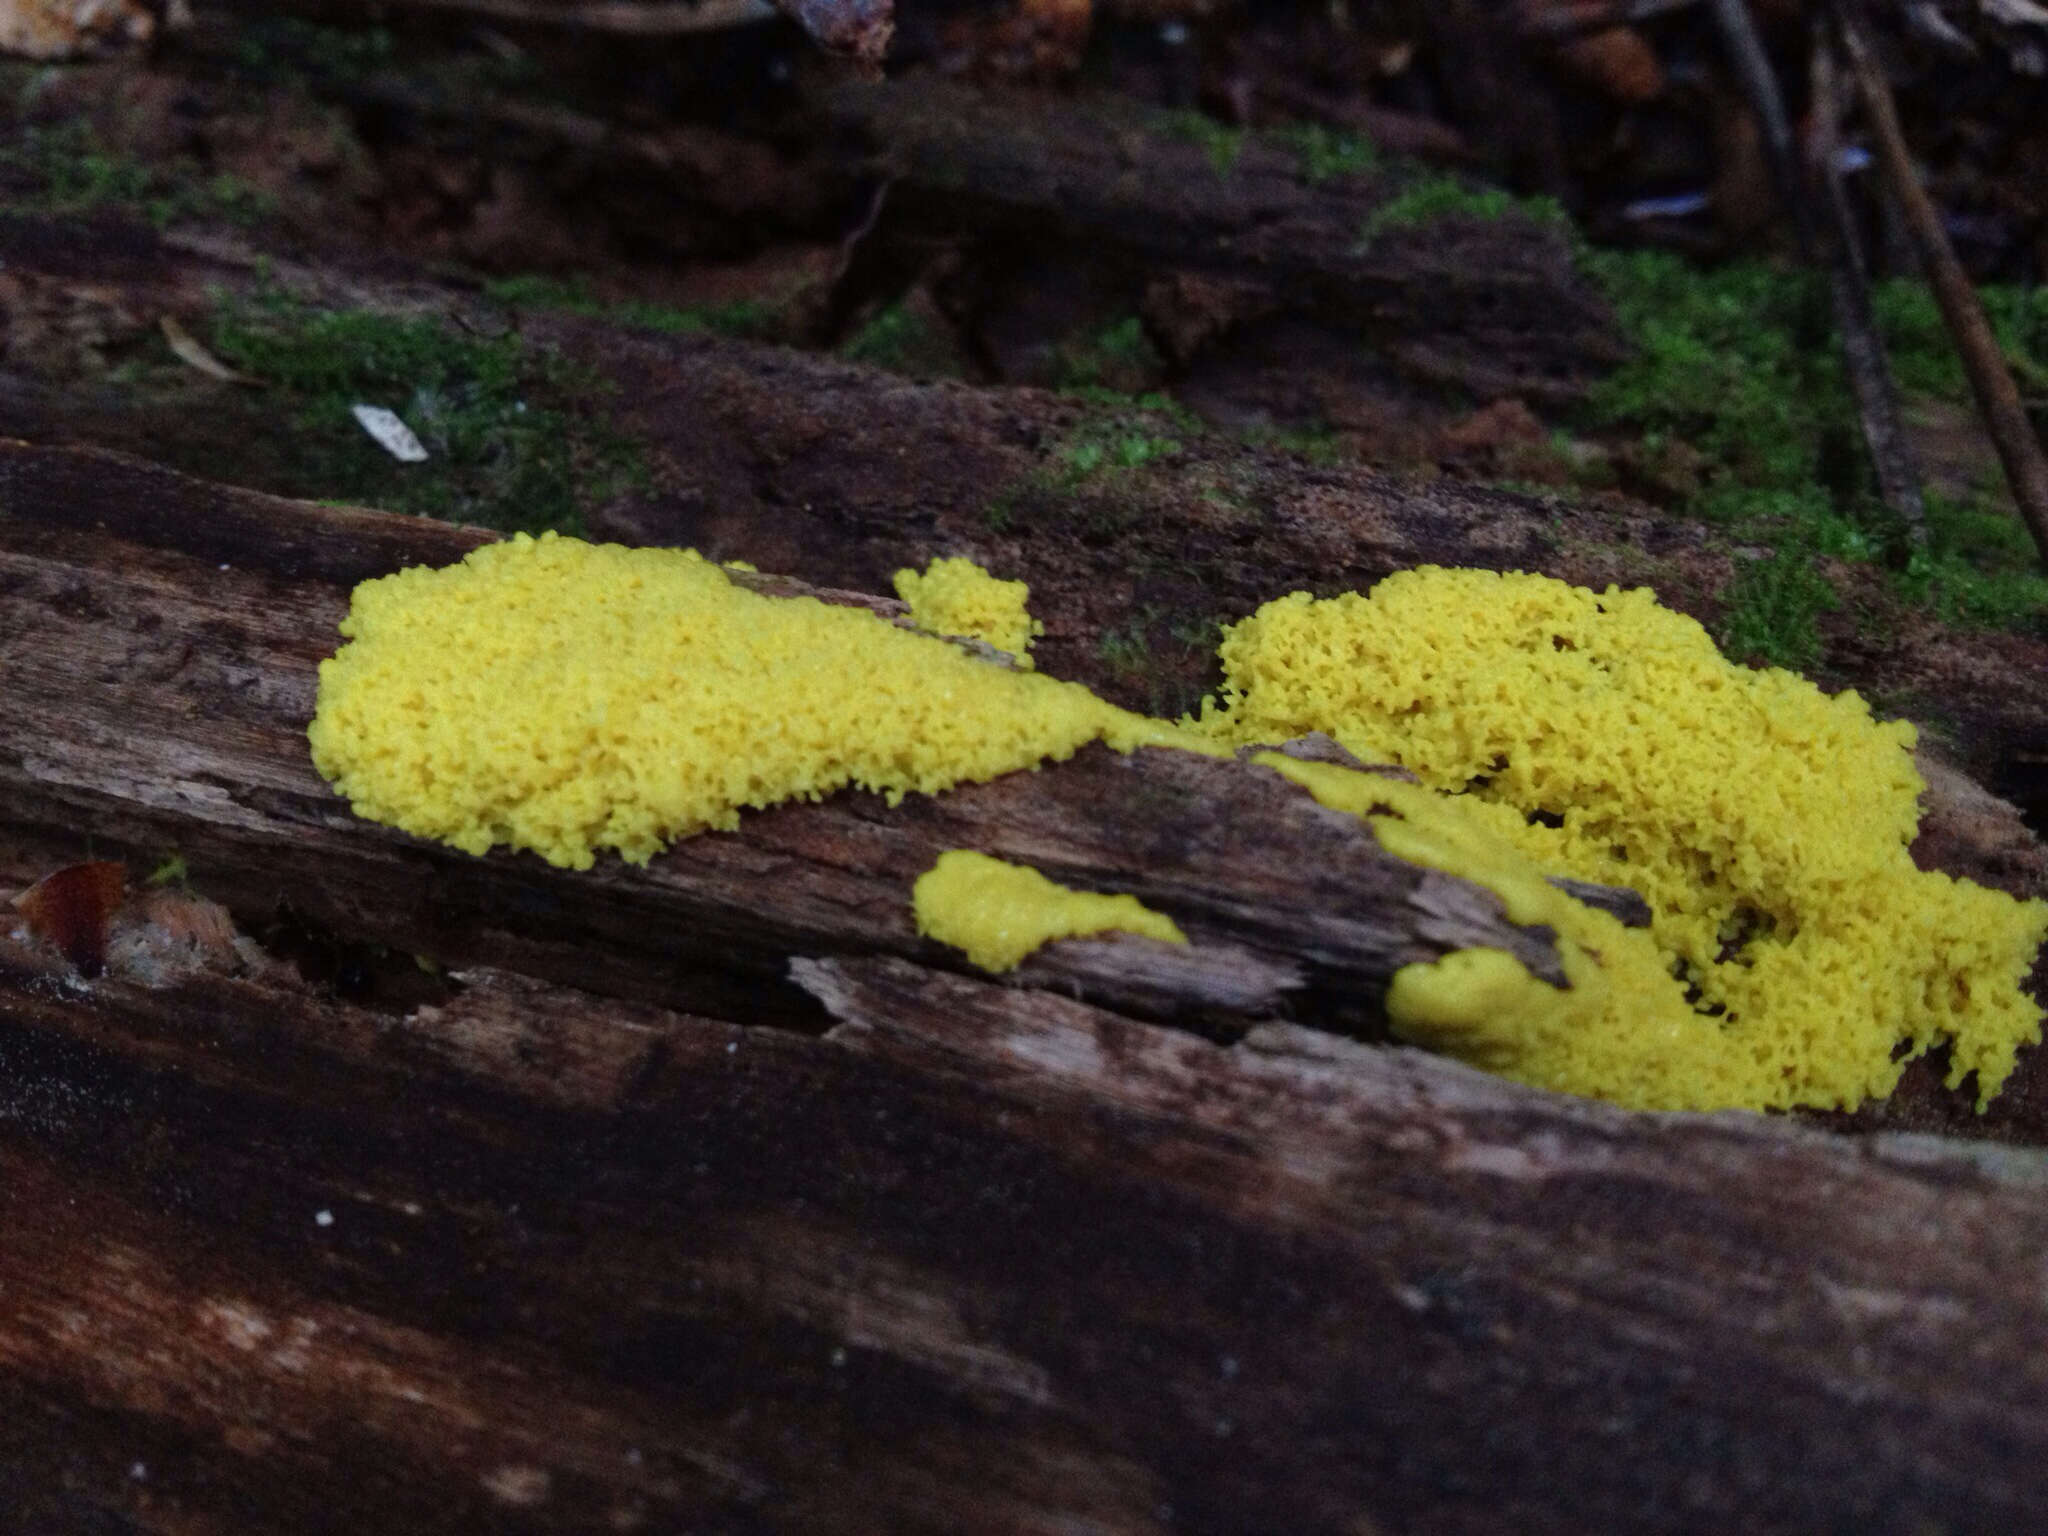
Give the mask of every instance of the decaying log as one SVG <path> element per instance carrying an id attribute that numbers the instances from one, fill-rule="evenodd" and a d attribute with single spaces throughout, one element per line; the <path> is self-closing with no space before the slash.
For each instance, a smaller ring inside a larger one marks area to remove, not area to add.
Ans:
<path id="1" fill-rule="evenodd" d="M 967 551 L 1001 574 L 1026 579 L 1047 632 L 1036 653 L 1057 673 L 1081 678 L 1123 703 L 1171 713 L 1190 707 L 1214 682 L 1213 639 L 1188 640 L 1189 630 L 1234 621 L 1286 591 L 1363 591 L 1393 571 L 1425 564 L 1533 570 L 1591 587 L 1653 585 L 1664 603 L 1714 625 L 1735 562 L 1701 524 L 1652 512 L 1300 461 L 1192 433 L 1141 471 L 1075 476 L 1062 466 L 1070 444 L 1104 432 L 1176 430 L 1155 420 L 1131 424 L 1051 394 L 920 383 L 831 360 L 704 338 L 628 334 L 586 319 L 529 321 L 529 334 L 566 350 L 617 383 L 621 423 L 658 456 L 664 493 L 620 502 L 600 518 L 602 532 L 628 542 L 678 543 L 773 568 L 800 566 L 815 580 L 853 588 L 885 588 L 893 569 Z M 1823 680 L 1932 719 L 1958 722 L 1966 770 L 2028 808 L 2048 805 L 2048 644 L 2033 636 L 1963 631 L 1899 612 L 1882 634 L 1846 621 L 1832 634 Z M 1142 688 L 1104 662 L 1100 639 L 1115 630 L 1139 637 L 1148 661 Z M 1841 587 L 1879 601 L 1881 578 L 1841 565 L 1831 573 Z"/>
<path id="2" fill-rule="evenodd" d="M 1017 102 L 923 80 L 908 85 L 844 85 L 830 93 L 828 109 L 845 143 L 867 146 L 873 173 L 890 178 L 889 192 L 869 242 L 969 242 L 1015 265 L 1055 249 L 1093 268 L 1124 269 L 1132 300 L 1149 291 L 1152 327 L 1183 364 L 1227 327 L 1284 316 L 1310 316 L 1436 385 L 1464 390 L 1482 402 L 1510 395 L 1555 402 L 1572 399 L 1625 355 L 1611 312 L 1591 281 L 1577 272 L 1564 230 L 1521 213 L 1431 220 L 1423 240 L 1396 221 L 1381 228 L 1374 217 L 1403 190 L 1398 176 L 1386 171 L 1317 178 L 1287 146 L 1249 137 L 1227 157 L 1109 104 Z M 1178 347 L 1170 297 L 1177 278 L 1200 282 L 1207 313 Z"/>
<path id="3" fill-rule="evenodd" d="M 1611 312 L 1592 281 L 1578 272 L 1565 228 L 1511 210 L 1492 217 L 1458 216 L 1375 224 L 1406 184 L 1394 169 L 1320 176 L 1294 147 L 1250 135 L 1226 160 L 1158 114 L 1137 114 L 1112 101 L 974 91 L 927 77 L 897 83 L 832 81 L 792 93 L 780 112 L 764 106 L 739 123 L 681 124 L 662 131 L 619 123 L 548 100 L 428 89 L 397 73 L 350 80 L 342 95 L 353 108 L 404 121 L 420 147 L 469 154 L 480 131 L 491 134 L 494 163 L 543 168 L 549 195 L 571 200 L 587 220 L 592 204 L 636 246 L 734 260 L 791 238 L 843 247 L 835 292 L 817 297 L 819 339 L 830 340 L 859 312 L 895 297 L 945 248 L 991 284 L 1020 268 L 1054 265 L 1099 279 L 1123 316 L 1144 310 L 1176 366 L 1232 333 L 1293 319 L 1321 328 L 1435 388 L 1484 402 L 1510 395 L 1551 402 L 1571 401 L 1626 354 Z M 1183 281 L 1199 285 L 1199 301 L 1175 298 Z"/>
<path id="4" fill-rule="evenodd" d="M 219 295 L 269 285 L 317 304 L 434 313 L 488 335 L 514 320 L 533 343 L 559 348 L 607 382 L 610 423 L 646 452 L 651 489 L 600 508 L 593 531 L 628 542 L 684 544 L 849 591 L 886 592 L 894 569 L 962 552 L 1031 584 L 1044 665 L 1134 707 L 1175 715 L 1214 685 L 1214 631 L 1286 591 L 1362 591 L 1392 571 L 1425 563 L 1539 571 L 1587 586 L 1654 584 L 1662 601 L 1713 625 L 1735 561 L 1708 529 L 1651 511 L 1412 478 L 1259 450 L 1176 419 L 1127 413 L 1037 390 L 921 383 L 838 360 L 709 336 L 668 336 L 581 316 L 507 313 L 460 289 L 406 285 L 332 266 L 311 268 L 216 237 L 161 237 L 142 224 L 26 217 L 0 221 L 0 255 L 13 279 L 73 296 L 97 325 L 175 315 L 201 335 Z M 1839 619 L 1826 617 L 1825 685 L 1857 687 L 1889 708 L 1951 726 L 1963 769 L 2032 812 L 2048 806 L 2048 644 L 2036 637 L 1954 629 L 1898 608 L 1877 575 L 1840 565 L 1830 575 L 1847 600 Z M 0 435 L 115 447 L 215 477 L 261 484 L 281 402 L 271 393 L 199 381 L 189 399 L 135 399 L 18 367 L 0 368 Z M 1075 447 L 1137 433 L 1171 442 L 1140 470 L 1076 471 Z M 1141 670 L 1121 670 L 1102 644 L 1115 631 L 1145 655 Z M 1886 617 L 1880 625 L 1856 617 L 1861 604 Z"/>
<path id="5" fill-rule="evenodd" d="M 516 320 L 530 341 L 560 348 L 609 383 L 605 412 L 648 456 L 652 489 L 601 508 L 593 530 L 625 542 L 682 544 L 847 590 L 887 592 L 894 569 L 962 552 L 1029 584 L 1048 631 L 1037 652 L 1050 670 L 1085 681 L 1120 703 L 1173 715 L 1214 686 L 1214 630 L 1288 590 L 1362 591 L 1394 570 L 1427 563 L 1538 571 L 1589 586 L 1654 584 L 1662 601 L 1714 625 L 1735 561 L 1708 529 L 1651 511 L 1412 478 L 1259 450 L 1160 415 L 1135 417 L 1043 391 L 922 383 L 837 360 L 709 336 L 665 336 L 593 318 L 529 313 Z M 1877 575 L 1840 565 L 1830 575 L 1847 600 L 1840 618 L 1824 617 L 1827 686 L 1855 686 L 1892 709 L 1950 725 L 1964 770 L 2036 814 L 2048 804 L 2048 644 L 2036 637 L 1954 629 L 1898 608 Z M 339 267 L 310 268 L 218 238 L 161 237 L 142 224 L 23 217 L 0 221 L 0 256 L 14 279 L 78 297 L 96 324 L 174 315 L 201 336 L 218 295 L 267 283 L 316 304 L 440 313 L 485 335 L 504 331 L 511 317 L 468 292 L 385 281 Z M 110 446 L 221 478 L 261 484 L 279 403 L 271 393 L 200 382 L 189 400 L 134 399 L 18 368 L 0 368 L 0 435 Z M 1171 443 L 1141 469 L 1076 472 L 1075 447 L 1135 432 Z M 1118 669 L 1102 642 L 1114 630 L 1145 654 L 1138 674 Z"/>
<path id="6" fill-rule="evenodd" d="M 312 674 L 353 581 L 475 547 L 477 532 L 230 491 L 107 454 L 3 445 L 0 456 L 0 875 L 17 881 L 83 845 L 136 862 L 176 850 L 190 879 L 254 927 L 280 902 L 334 930 L 458 962 L 423 1001 L 351 1003 L 242 943 L 176 972 L 110 970 L 88 983 L 0 935 L 0 1520 L 33 1531 L 1344 1531 L 2020 1530 L 2048 1490 L 2042 1154 L 1889 1136 L 1848 1140 L 1757 1116 L 1634 1116 L 1261 1015 L 1281 991 L 1299 1018 L 1339 1024 L 1380 915 L 1403 910 L 1425 949 L 1419 907 L 1540 959 L 1541 938 L 1351 842 L 1333 820 L 1245 766 L 1099 755 L 890 811 L 858 795 L 754 816 L 635 868 L 556 871 L 523 854 L 470 859 L 349 818 L 304 761 Z M 1205 937 L 1228 926 L 1252 983 L 1172 1024 L 1190 977 L 1117 962 L 1115 940 L 998 985 L 908 934 L 900 882 L 959 839 L 1139 891 Z M 1312 873 L 1252 860 L 1222 819 L 1248 822 L 1281 851 L 1313 834 Z"/>
<path id="7" fill-rule="evenodd" d="M 1370 1023 L 1387 979 L 1400 966 L 1477 944 L 1507 949 L 1556 986 L 1565 980 L 1549 929 L 1515 927 L 1483 888 L 1393 860 L 1355 819 L 1322 809 L 1268 768 L 1152 749 L 1126 758 L 1096 747 L 1069 763 L 889 809 L 867 795 L 766 812 L 738 833 L 686 839 L 641 872 L 610 862 L 587 878 L 593 900 L 568 901 L 533 857 L 480 860 L 357 823 L 314 773 L 304 745 L 319 654 L 331 648 L 352 581 L 403 563 L 447 563 L 478 543 L 474 530 L 222 491 L 129 459 L 0 446 L 0 492 L 10 510 L 0 614 L 9 633 L 13 748 L 0 758 L 0 800 L 12 821 L 81 828 L 105 843 L 177 851 L 246 911 L 288 905 L 321 923 L 456 965 L 495 964 L 603 992 L 715 1012 L 737 1006 L 731 989 L 777 978 L 789 953 L 889 952 L 938 962 L 940 947 L 917 939 L 909 909 L 910 884 L 948 847 L 965 846 L 1032 864 L 1064 884 L 1130 892 L 1182 926 L 1191 948 L 1133 941 L 1089 946 L 1070 968 L 1051 953 L 1034 959 L 1030 978 L 1154 1016 L 1254 1019 L 1288 1011 L 1357 1028 Z M 318 868 L 275 860 L 287 844 Z"/>

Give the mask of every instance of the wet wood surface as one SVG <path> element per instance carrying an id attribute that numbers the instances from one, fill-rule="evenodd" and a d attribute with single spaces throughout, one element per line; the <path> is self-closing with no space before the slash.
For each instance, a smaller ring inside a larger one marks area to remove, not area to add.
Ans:
<path id="1" fill-rule="evenodd" d="M 893 813 L 854 797 L 762 815 L 634 869 L 558 872 L 523 854 L 472 860 L 352 819 L 304 759 L 313 676 L 354 582 L 409 561 L 455 559 L 482 534 L 231 491 L 109 455 L 0 445 L 0 886 L 93 852 L 143 875 L 169 855 L 251 935 L 293 921 L 417 970 L 416 990 L 341 985 L 248 944 L 82 980 L 28 943 L 0 948 L 0 1524 L 21 1531 L 1547 1531 L 2028 1529 L 2048 1467 L 2048 1164 L 2036 1153 L 1894 1136 L 1845 1138 L 1754 1116 L 1632 1116 L 1329 1033 L 1370 1013 L 1370 969 L 1498 916 L 1454 901 L 1253 771 L 1084 757 Z M 1240 945 L 1246 988 L 1117 964 L 1109 941 L 1002 986 L 914 937 L 902 897 L 931 852 L 969 838 L 1080 880 L 1108 870 L 1212 943 Z M 1318 853 L 1254 866 L 1221 819 Z M 1170 840 L 1145 799 L 1222 810 Z"/>

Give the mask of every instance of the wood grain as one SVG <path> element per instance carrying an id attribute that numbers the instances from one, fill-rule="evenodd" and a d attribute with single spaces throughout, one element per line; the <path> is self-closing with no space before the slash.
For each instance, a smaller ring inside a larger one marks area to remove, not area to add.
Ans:
<path id="1" fill-rule="evenodd" d="M 354 820 L 309 769 L 301 733 L 349 583 L 406 561 L 455 559 L 479 534 L 224 490 L 113 456 L 0 444 L 0 870 L 20 879 L 85 849 L 143 866 L 170 851 L 253 932 L 285 908 L 337 940 L 452 966 L 409 998 L 338 991 L 278 958 L 218 946 L 183 971 L 77 979 L 33 944 L 0 940 L 0 1529 L 45 1532 L 669 1531 L 1524 1532 L 2028 1530 L 2048 1485 L 2048 1161 L 2037 1153 L 1895 1136 L 1838 1137 L 1761 1116 L 1634 1116 L 1332 1033 L 1369 1022 L 1374 968 L 1479 934 L 1542 951 L 1461 887 L 1390 861 L 1268 774 L 1107 752 L 891 812 L 860 796 L 765 814 L 635 868 L 566 873 L 509 853 L 475 861 Z M 1242 974 L 1173 972 L 1152 946 L 1070 945 L 1007 986 L 968 973 L 910 932 L 901 894 L 933 850 L 963 840 L 1143 894 L 1206 944 L 1236 945 Z"/>

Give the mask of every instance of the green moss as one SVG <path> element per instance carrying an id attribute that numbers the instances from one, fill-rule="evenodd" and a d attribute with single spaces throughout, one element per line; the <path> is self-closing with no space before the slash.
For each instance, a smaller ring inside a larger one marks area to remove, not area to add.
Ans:
<path id="1" fill-rule="evenodd" d="M 1146 334 L 1140 317 L 1132 315 L 1061 344 L 1056 369 L 1056 383 L 1063 388 L 1111 387 L 1156 379 L 1164 362 Z"/>
<path id="2" fill-rule="evenodd" d="M 1745 663 L 1804 669 L 1820 659 L 1821 645 L 1816 622 L 1820 614 L 1840 607 L 1835 589 L 1806 554 L 1786 544 L 1766 558 L 1745 565 L 1722 594 L 1725 607 L 1717 639 L 1725 655 Z"/>
<path id="3" fill-rule="evenodd" d="M 280 398 L 282 462 L 276 466 L 272 487 L 298 496 L 331 498 L 514 531 L 578 530 L 586 510 L 644 474 L 637 449 L 604 420 L 609 386 L 594 375 L 514 336 L 485 338 L 457 331 L 433 318 L 311 308 L 279 295 L 224 305 L 214 317 L 209 344 L 222 361 L 269 384 Z M 349 410 L 357 402 L 391 408 L 411 427 L 431 455 L 424 464 L 399 464 L 363 432 Z"/>
<path id="4" fill-rule="evenodd" d="M 930 306 L 921 306 L 906 300 L 884 307 L 861 326 L 839 347 L 840 354 L 850 360 L 920 378 L 961 377 L 965 372 L 959 346 L 941 317 Z"/>
<path id="5" fill-rule="evenodd" d="M 1149 616 L 1130 620 L 1126 624 L 1107 629 L 1098 637 L 1097 656 L 1120 681 L 1127 682 L 1141 678 L 1151 667 L 1151 654 L 1148 630 Z"/>
<path id="6" fill-rule="evenodd" d="M 1872 311 L 1902 392 L 1958 401 L 1969 398 L 1966 378 L 1930 289 L 1915 279 L 1893 279 L 1873 286 Z M 2024 392 L 2048 393 L 2048 289 L 1987 285 L 1978 294 L 2008 364 Z"/>
<path id="7" fill-rule="evenodd" d="M 1223 619 L 1186 612 L 1174 612 L 1153 604 L 1143 605 L 1122 624 L 1111 627 L 1098 637 L 1096 654 L 1114 688 L 1142 701 L 1148 712 L 1159 718 L 1179 718 L 1196 710 L 1215 680 L 1214 653 L 1221 639 Z"/>
<path id="8" fill-rule="evenodd" d="M 742 338 L 768 338 L 779 335 L 784 325 L 780 307 L 762 300 L 740 300 L 718 305 L 678 307 L 642 300 L 603 301 L 595 297 L 582 279 L 528 274 L 492 280 L 483 286 L 486 297 L 510 309 L 555 310 L 598 318 L 619 326 L 675 334 L 706 332 Z"/>
<path id="9" fill-rule="evenodd" d="M 1068 441 L 1060 448 L 1059 459 L 1065 477 L 1076 482 L 1093 476 L 1105 470 L 1136 470 L 1176 456 L 1182 451 L 1182 444 L 1175 438 L 1154 435 L 1138 430 L 1114 430 L 1102 433 L 1086 433 Z"/>
<path id="10" fill-rule="evenodd" d="M 1606 291 L 1635 350 L 1631 360 L 1592 389 L 1578 425 L 1592 431 L 1628 430 L 1651 447 L 1666 439 L 1685 442 L 1702 457 L 1700 488 L 1681 507 L 1750 537 L 1769 540 L 1794 562 L 1822 554 L 1853 561 L 1905 564 L 1906 542 L 1874 488 L 1823 282 L 1812 275 L 1743 262 L 1704 272 L 1665 254 L 1589 252 L 1580 259 Z M 2004 626 L 2038 623 L 2048 605 L 2048 584 L 2026 532 L 1993 485 L 1960 500 L 1928 495 L 1928 545 L 1895 578 L 1901 594 L 1955 623 Z M 1903 394 L 1968 405 L 1968 389 L 1931 299 L 1919 284 L 1892 282 L 1877 288 L 1874 311 Z M 1991 288 L 1982 295 L 2005 349 L 2023 377 L 2048 357 L 2048 299 L 2038 292 Z M 1764 636 L 1797 627 L 1798 585 L 1776 570 L 1756 577 L 1738 605 L 1767 615 L 1752 628 Z M 1802 642 L 1766 645 L 1771 654 L 1797 653 Z"/>
<path id="11" fill-rule="evenodd" d="M 1346 457 L 1342 440 L 1335 428 L 1324 422 L 1290 426 L 1256 425 L 1243 428 L 1238 434 L 1240 440 L 1250 446 L 1289 456 L 1316 467 L 1329 467 L 1342 463 Z"/>
<path id="12" fill-rule="evenodd" d="M 1226 175 L 1235 167 L 1248 138 L 1244 131 L 1231 128 L 1201 112 L 1193 110 L 1179 110 L 1159 114 L 1156 126 L 1166 135 L 1194 144 L 1204 151 L 1211 166 L 1218 175 Z"/>
<path id="13" fill-rule="evenodd" d="M 1159 391 L 1129 393 L 1092 385 L 1062 387 L 1060 394 L 1089 407 L 1096 413 L 1099 423 L 1120 423 L 1136 427 L 1164 427 L 1194 433 L 1201 429 L 1200 419 L 1171 396 Z"/>
<path id="14" fill-rule="evenodd" d="M 158 227 L 203 218 L 251 225 L 270 215 L 272 203 L 265 193 L 231 176 L 207 173 L 191 162 L 154 166 L 106 147 L 90 122 L 76 119 L 21 127 L 0 148 L 0 177 L 10 187 L 6 205 L 13 211 L 68 215 L 112 209 L 127 209 Z"/>
<path id="15" fill-rule="evenodd" d="M 1542 223 L 1569 226 L 1569 217 L 1555 200 L 1518 198 L 1499 188 L 1476 184 L 1448 176 L 1432 175 L 1417 180 L 1376 208 L 1361 227 L 1359 249 L 1367 248 L 1375 239 L 1392 230 L 1429 225 L 1450 219 L 1491 221 L 1517 215 Z"/>
<path id="16" fill-rule="evenodd" d="M 1144 514 L 1145 501 L 1139 477 L 1184 454 L 1184 445 L 1176 430 L 1199 429 L 1199 423 L 1183 408 L 1163 395 L 1125 396 L 1095 388 L 1064 392 L 1091 407 L 1080 422 L 1049 448 L 1040 462 L 999 489 L 982 510 L 983 523 L 993 532 L 1008 532 L 1022 521 L 1048 518 L 1099 542 L 1131 528 Z"/>
<path id="17" fill-rule="evenodd" d="M 926 326 L 904 303 L 898 302 L 879 311 L 847 339 L 840 349 L 842 356 L 873 366 L 900 371 L 909 357 L 921 350 L 928 339 Z"/>
<path id="18" fill-rule="evenodd" d="M 1053 485 L 1067 490 L 1105 475 L 1124 475 L 1152 468 L 1183 453 L 1182 433 L 1200 431 L 1200 422 L 1165 394 L 1125 395 L 1094 386 L 1063 390 L 1063 394 L 1090 407 L 1082 421 L 1052 448 L 1046 465 Z"/>
<path id="19" fill-rule="evenodd" d="M 1335 130 L 1321 124 L 1305 123 L 1285 126 L 1272 132 L 1273 140 L 1297 153 L 1302 179 L 1312 185 L 1345 176 L 1363 173 L 1378 168 L 1379 158 L 1377 147 L 1369 140 L 1359 135 Z"/>

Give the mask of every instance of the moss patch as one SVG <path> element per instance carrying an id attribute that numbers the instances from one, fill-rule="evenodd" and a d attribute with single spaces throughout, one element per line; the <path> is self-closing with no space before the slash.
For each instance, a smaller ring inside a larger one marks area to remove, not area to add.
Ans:
<path id="1" fill-rule="evenodd" d="M 611 386 L 595 375 L 514 336 L 488 338 L 462 333 L 434 318 L 312 308 L 278 294 L 223 305 L 212 325 L 209 344 L 224 362 L 269 384 L 280 404 L 282 449 L 272 488 L 303 496 L 347 501 L 514 531 L 579 530 L 586 510 L 623 489 L 642 473 L 639 451 L 603 420 Z M 400 464 L 364 433 L 349 409 L 359 403 L 391 408 L 411 427 L 431 456 L 422 464 Z"/>
<path id="2" fill-rule="evenodd" d="M 739 300 L 723 304 L 681 307 L 634 299 L 611 301 L 597 298 L 584 281 L 529 274 L 494 280 L 484 285 L 486 297 L 511 309 L 553 310 L 598 318 L 615 325 L 672 334 L 711 333 L 747 339 L 773 339 L 785 330 L 784 316 L 776 305 L 762 300 Z"/>
<path id="3" fill-rule="evenodd" d="M 1774 663 L 1798 666 L 1819 654 L 1811 620 L 1832 604 L 1812 566 L 1816 557 L 1891 564 L 1900 594 L 1949 621 L 2004 628 L 2037 624 L 2048 609 L 2048 587 L 2026 532 L 1992 483 L 1964 497 L 1928 496 L 1928 549 L 1908 559 L 1905 538 L 1876 495 L 1821 278 L 1747 262 L 1704 272 L 1662 253 L 1584 252 L 1580 259 L 1605 288 L 1636 348 L 1634 358 L 1594 387 L 1579 418 L 1582 430 L 1633 433 L 1648 456 L 1680 443 L 1700 461 L 1696 485 L 1673 500 L 1678 508 L 1774 546 L 1781 557 L 1752 570 L 1734 588 L 1721 638 L 1731 651 Z M 1874 309 L 1903 394 L 1961 405 L 1969 398 L 1960 369 L 1925 290 L 1913 282 L 1880 285 Z M 2008 355 L 2023 378 L 2048 374 L 2048 297 L 1989 288 L 1983 294 Z"/>
<path id="4" fill-rule="evenodd" d="M 1565 210 L 1552 199 L 1521 199 L 1499 188 L 1441 175 L 1427 175 L 1414 180 L 1369 214 L 1360 231 L 1359 249 L 1363 250 L 1385 233 L 1404 228 L 1424 226 L 1451 219 L 1486 221 L 1518 216 L 1546 224 L 1569 225 Z"/>
<path id="5" fill-rule="evenodd" d="M 160 229 L 178 222 L 205 219 L 252 225 L 272 212 L 271 200 L 259 189 L 226 174 L 210 174 L 195 162 L 152 166 L 108 146 L 89 121 L 73 119 L 18 127 L 0 148 L 0 193 L 9 212 L 67 216 L 113 209 L 127 209 Z"/>

